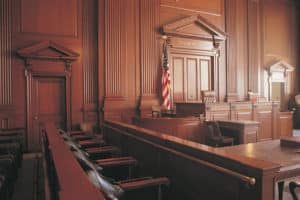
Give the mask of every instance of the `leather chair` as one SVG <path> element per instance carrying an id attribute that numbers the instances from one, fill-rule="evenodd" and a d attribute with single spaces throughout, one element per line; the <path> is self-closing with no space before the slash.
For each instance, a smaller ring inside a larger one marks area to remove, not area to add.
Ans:
<path id="1" fill-rule="evenodd" d="M 207 129 L 207 134 L 205 138 L 205 143 L 210 146 L 217 147 L 228 146 L 232 146 L 234 143 L 234 138 L 225 136 L 222 135 L 221 130 L 219 126 L 218 122 L 214 121 L 205 121 L 206 131 Z"/>

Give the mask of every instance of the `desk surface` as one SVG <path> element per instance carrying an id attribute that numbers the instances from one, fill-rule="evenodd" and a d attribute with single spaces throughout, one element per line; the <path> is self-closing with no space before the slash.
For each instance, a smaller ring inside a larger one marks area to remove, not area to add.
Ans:
<path id="1" fill-rule="evenodd" d="M 243 156 L 257 159 L 267 161 L 278 164 L 283 168 L 293 166 L 299 165 L 300 163 L 300 148 L 284 147 L 280 146 L 280 140 L 269 140 L 271 141 L 266 141 L 255 143 L 246 144 L 228 147 L 220 148 L 226 152 Z"/>

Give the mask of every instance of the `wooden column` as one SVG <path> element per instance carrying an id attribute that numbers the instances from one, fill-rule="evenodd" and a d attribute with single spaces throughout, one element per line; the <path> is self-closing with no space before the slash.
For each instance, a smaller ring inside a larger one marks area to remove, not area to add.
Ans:
<path id="1" fill-rule="evenodd" d="M 104 113 L 104 118 L 116 119 L 120 119 L 121 116 L 120 113 L 126 102 L 126 93 L 125 72 L 126 68 L 124 64 L 124 58 L 125 52 L 124 45 L 124 28 L 126 24 L 122 22 L 125 2 L 122 0 L 106 0 L 105 3 L 105 61 L 105 86 Z"/>
<path id="2" fill-rule="evenodd" d="M 226 98 L 228 102 L 236 100 L 238 95 L 237 86 L 238 81 L 237 78 L 237 53 L 238 49 L 237 38 L 238 33 L 237 32 L 237 15 L 236 0 L 227 0 L 226 3 L 226 32 L 227 32 L 229 36 L 227 40 L 227 91 Z"/>
<path id="3" fill-rule="evenodd" d="M 248 15 L 247 10 L 248 4 L 248 0 L 227 0 L 226 3 L 226 32 L 228 33 L 227 46 L 227 101 L 243 100 L 247 97 L 248 87 L 248 51 Z"/>
<path id="4" fill-rule="evenodd" d="M 140 109 L 141 115 L 149 115 L 151 110 L 151 105 L 159 105 L 160 93 L 160 76 L 161 72 L 159 56 L 159 52 L 158 37 L 159 15 L 160 0 L 141 0 L 140 3 L 140 30 L 140 34 L 141 42 L 140 47 L 141 61 L 141 90 Z"/>
<path id="5" fill-rule="evenodd" d="M 10 118 L 12 117 L 12 113 L 14 112 L 13 108 L 12 87 L 12 0 L 0 0 L 0 25 L 1 29 L 0 34 L 0 128 L 7 128 L 11 126 L 11 122 Z"/>
<path id="6" fill-rule="evenodd" d="M 261 25 L 262 21 L 261 12 L 261 1 L 259 0 L 248 0 L 247 10 L 248 12 L 248 70 L 249 90 L 250 90 L 255 93 L 260 93 L 260 85 L 261 81 L 260 76 L 261 78 L 261 74 L 262 46 L 262 41 L 261 37 L 262 31 Z"/>
<path id="7" fill-rule="evenodd" d="M 97 0 L 92 0 L 90 1 L 84 1 L 83 6 L 83 37 L 82 41 L 83 51 L 82 57 L 83 61 L 83 105 L 83 115 L 84 121 L 89 121 L 96 122 L 98 117 L 97 118 L 98 102 L 98 73 L 97 58 L 98 54 L 97 35 Z"/>

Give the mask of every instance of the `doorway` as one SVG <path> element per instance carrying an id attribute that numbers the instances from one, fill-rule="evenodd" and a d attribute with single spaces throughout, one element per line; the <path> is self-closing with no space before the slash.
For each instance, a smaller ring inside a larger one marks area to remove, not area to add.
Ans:
<path id="1" fill-rule="evenodd" d="M 272 101 L 276 101 L 280 102 L 280 110 L 283 110 L 284 104 L 285 88 L 285 83 L 283 82 L 271 82 L 272 86 L 271 87 L 272 91 L 271 92 L 271 99 Z"/>
<path id="2" fill-rule="evenodd" d="M 30 149 L 34 151 L 39 151 L 41 138 L 40 134 L 45 123 L 53 122 L 57 127 L 65 129 L 66 127 L 66 82 L 65 77 L 35 76 L 34 75 L 32 80 L 31 97 L 32 113 L 31 118 L 32 132 L 29 136 L 29 144 L 31 145 Z"/>

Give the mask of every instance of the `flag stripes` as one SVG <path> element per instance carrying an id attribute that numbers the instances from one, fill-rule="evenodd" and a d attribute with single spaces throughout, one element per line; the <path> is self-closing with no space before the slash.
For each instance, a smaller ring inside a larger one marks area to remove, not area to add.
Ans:
<path id="1" fill-rule="evenodd" d="M 162 78 L 162 90 L 163 106 L 167 109 L 169 110 L 171 105 L 170 94 L 170 82 L 171 84 L 170 77 L 170 72 L 168 56 L 168 52 L 166 42 L 163 47 L 163 61 Z"/>

